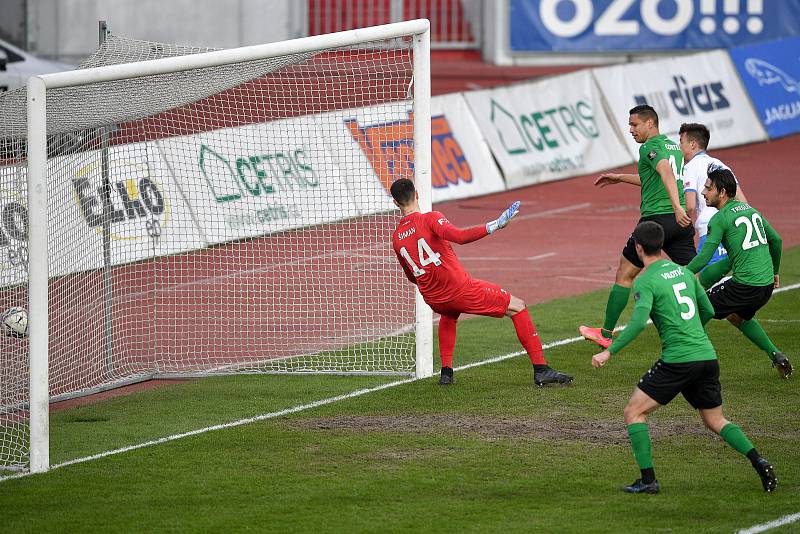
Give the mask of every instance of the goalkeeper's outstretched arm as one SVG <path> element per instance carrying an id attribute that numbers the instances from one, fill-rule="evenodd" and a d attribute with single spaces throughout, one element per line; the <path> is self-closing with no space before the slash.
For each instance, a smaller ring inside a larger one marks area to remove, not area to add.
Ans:
<path id="1" fill-rule="evenodd" d="M 499 229 L 505 228 L 514 217 L 518 214 L 521 203 L 520 201 L 515 201 L 501 214 L 499 218 L 489 222 L 486 225 L 486 230 L 488 234 L 490 234 Z"/>
<path id="2" fill-rule="evenodd" d="M 516 201 L 500 215 L 500 217 L 483 225 L 465 229 L 461 229 L 451 224 L 447 219 L 442 216 L 434 226 L 433 231 L 442 238 L 448 241 L 460 244 L 464 244 L 472 242 L 485 237 L 495 231 L 503 228 L 509 224 L 510 220 L 518 214 L 520 205 L 520 201 Z"/>

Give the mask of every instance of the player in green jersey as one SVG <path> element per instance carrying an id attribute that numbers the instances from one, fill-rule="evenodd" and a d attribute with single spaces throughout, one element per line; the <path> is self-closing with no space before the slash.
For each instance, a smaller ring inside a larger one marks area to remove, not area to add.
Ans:
<path id="1" fill-rule="evenodd" d="M 706 427 L 719 435 L 733 448 L 748 458 L 761 479 L 764 490 L 770 492 L 776 488 L 777 480 L 772 466 L 757 451 L 742 430 L 723 416 L 719 368 L 715 351 L 704 329 L 704 325 L 714 314 L 713 307 L 702 287 L 689 270 L 661 257 L 664 234 L 662 227 L 653 221 L 639 223 L 633 233 L 637 253 L 645 266 L 645 271 L 634 283 L 634 313 L 626 328 L 605 351 L 592 357 L 592 366 L 598 369 L 640 334 L 650 317 L 658 331 L 662 346 L 660 359 L 643 375 L 624 410 L 624 416 L 635 459 L 641 471 L 641 478 L 623 489 L 630 493 L 659 493 L 660 486 L 655 476 L 652 458 L 652 446 L 646 421 L 648 415 L 660 407 L 669 403 L 679 392 L 698 411 Z"/>
<path id="2" fill-rule="evenodd" d="M 779 286 L 779 271 L 782 249 L 782 240 L 778 234 L 761 214 L 746 202 L 736 200 L 737 184 L 733 174 L 728 168 L 713 168 L 709 173 L 702 192 L 707 204 L 719 210 L 709 221 L 707 238 L 698 256 L 686 267 L 694 273 L 701 271 L 721 243 L 728 251 L 728 260 L 720 263 L 725 267 L 709 269 L 723 275 L 732 266 L 732 278 L 710 289 L 709 297 L 714 307 L 716 319 L 727 319 L 739 329 L 745 336 L 766 353 L 782 378 L 789 378 L 793 369 L 788 357 L 777 348 L 754 317 L 758 309 L 767 303 L 774 289 Z M 710 276 L 704 271 L 704 277 Z"/>
<path id="3" fill-rule="evenodd" d="M 641 187 L 640 221 L 654 221 L 662 226 L 665 232 L 664 251 L 672 260 L 681 265 L 686 265 L 696 254 L 694 243 L 694 230 L 691 219 L 686 213 L 682 179 L 683 169 L 683 156 L 679 144 L 659 133 L 658 115 L 650 105 L 640 105 L 631 109 L 629 119 L 630 133 L 641 146 L 639 150 L 638 174 L 603 174 L 595 181 L 595 185 L 602 187 L 618 183 L 626 183 Z M 578 330 L 587 339 L 595 342 L 607 349 L 612 341 L 612 334 L 620 315 L 627 304 L 633 280 L 644 267 L 637 255 L 632 236 L 623 249 L 615 279 L 608 298 L 603 328 L 594 328 L 581 325 Z"/>

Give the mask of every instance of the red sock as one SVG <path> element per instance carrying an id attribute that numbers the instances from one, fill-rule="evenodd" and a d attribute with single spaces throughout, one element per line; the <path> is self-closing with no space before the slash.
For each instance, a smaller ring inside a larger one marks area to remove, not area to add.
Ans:
<path id="1" fill-rule="evenodd" d="M 511 316 L 519 341 L 528 353 L 531 363 L 537 365 L 544 365 L 547 363 L 543 357 L 543 352 L 541 342 L 535 327 L 530 317 L 527 309 L 525 309 Z"/>
<path id="2" fill-rule="evenodd" d="M 457 317 L 442 315 L 440 319 L 438 330 L 439 345 L 439 349 L 442 367 L 448 367 L 452 368 L 453 355 L 456 336 Z"/>

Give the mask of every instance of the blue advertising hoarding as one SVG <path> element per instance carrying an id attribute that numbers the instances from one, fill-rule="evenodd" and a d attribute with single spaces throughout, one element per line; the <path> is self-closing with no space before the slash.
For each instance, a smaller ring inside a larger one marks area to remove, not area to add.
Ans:
<path id="1" fill-rule="evenodd" d="M 800 0 L 509 0 L 509 46 L 512 52 L 598 52 L 728 48 L 800 35 Z"/>
<path id="2" fill-rule="evenodd" d="M 761 44 L 734 48 L 729 51 L 730 55 L 749 94 L 752 102 L 770 138 L 776 138 L 800 132 L 800 36 Z"/>

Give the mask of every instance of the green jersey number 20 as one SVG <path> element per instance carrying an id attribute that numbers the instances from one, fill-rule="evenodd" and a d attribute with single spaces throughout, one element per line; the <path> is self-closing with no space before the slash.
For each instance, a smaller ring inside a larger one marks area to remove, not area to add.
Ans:
<path id="1" fill-rule="evenodd" d="M 764 226 L 762 218 L 759 213 L 753 213 L 752 217 L 742 216 L 738 217 L 734 222 L 737 227 L 743 225 L 745 226 L 746 234 L 742 246 L 742 250 L 747 250 L 768 242 L 764 229 Z M 757 239 L 753 239 L 754 230 Z"/>

